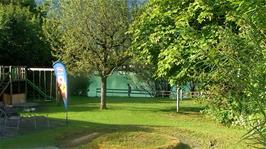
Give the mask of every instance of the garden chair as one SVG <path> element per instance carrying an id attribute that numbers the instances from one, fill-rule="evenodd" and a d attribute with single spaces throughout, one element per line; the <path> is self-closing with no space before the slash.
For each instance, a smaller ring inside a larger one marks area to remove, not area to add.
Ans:
<path id="1" fill-rule="evenodd" d="M 17 113 L 16 109 L 12 107 L 7 107 L 1 104 L 0 105 L 0 120 L 1 130 L 2 134 L 4 132 L 6 128 L 14 128 L 19 129 L 19 125 L 20 125 L 21 118 L 19 114 L 20 113 Z M 14 125 L 15 123 L 15 127 Z"/>

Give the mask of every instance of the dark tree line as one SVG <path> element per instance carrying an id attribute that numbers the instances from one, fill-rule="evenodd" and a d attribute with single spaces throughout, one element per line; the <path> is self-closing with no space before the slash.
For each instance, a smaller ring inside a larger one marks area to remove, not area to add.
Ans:
<path id="1" fill-rule="evenodd" d="M 47 67 L 51 66 L 52 58 L 49 45 L 47 43 L 44 39 L 42 28 L 42 16 L 41 9 L 38 8 L 34 0 L 1 0 L 0 3 L 0 65 L 14 65 L 37 66 Z"/>

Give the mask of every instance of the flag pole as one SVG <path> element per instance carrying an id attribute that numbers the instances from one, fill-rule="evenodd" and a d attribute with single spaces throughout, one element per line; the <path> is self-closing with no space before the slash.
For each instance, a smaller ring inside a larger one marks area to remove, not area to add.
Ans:
<path id="1" fill-rule="evenodd" d="M 65 118 L 66 122 L 67 127 L 68 125 L 68 110 L 66 108 L 65 116 L 66 120 Z"/>

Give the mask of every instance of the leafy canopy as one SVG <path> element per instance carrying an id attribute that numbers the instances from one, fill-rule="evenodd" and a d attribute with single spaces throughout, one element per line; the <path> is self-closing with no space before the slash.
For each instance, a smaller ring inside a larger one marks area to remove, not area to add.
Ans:
<path id="1" fill-rule="evenodd" d="M 234 121 L 238 121 L 240 116 L 245 116 L 260 111 L 260 106 L 253 101 L 254 98 L 259 101 L 265 103 L 262 99 L 265 99 L 265 79 L 257 79 L 258 76 L 263 76 L 265 67 L 265 20 L 262 19 L 265 17 L 265 2 L 260 0 L 250 2 L 239 0 L 184 0 L 180 1 L 170 0 L 152 0 L 146 5 L 145 10 L 134 23 L 131 27 L 130 32 L 133 38 L 131 48 L 133 53 L 139 60 L 156 66 L 156 77 L 166 77 L 173 84 L 183 84 L 190 81 L 195 81 L 204 87 L 205 91 L 209 93 L 209 106 L 212 112 L 219 121 L 226 123 L 231 123 Z M 261 85 L 255 92 L 251 91 L 256 83 Z"/>
<path id="2" fill-rule="evenodd" d="M 51 44 L 54 48 L 54 55 L 65 62 L 73 69 L 76 69 L 81 71 L 93 69 L 97 71 L 102 76 L 106 77 L 116 68 L 124 63 L 128 59 L 127 52 L 127 48 L 129 44 L 129 38 L 125 33 L 127 30 L 129 25 L 128 10 L 127 4 L 122 0 L 117 0 L 107 1 L 103 0 L 95 1 L 81 1 L 61 1 L 60 8 L 53 11 L 48 12 L 48 17 L 45 28 L 48 37 Z"/>

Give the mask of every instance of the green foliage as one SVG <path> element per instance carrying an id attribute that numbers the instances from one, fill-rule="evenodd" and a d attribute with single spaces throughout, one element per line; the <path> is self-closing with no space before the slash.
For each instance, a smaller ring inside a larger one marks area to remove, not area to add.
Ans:
<path id="1" fill-rule="evenodd" d="M 0 53 L 1 51 L 0 59 L 0 63 L 6 65 L 15 65 L 38 66 L 44 66 L 51 65 L 51 57 L 49 45 L 44 41 L 44 37 L 42 32 L 41 25 L 42 19 L 36 8 L 35 10 L 32 5 L 31 5 L 25 1 L 11 3 L 7 1 L 5 3 L 1 1 L 0 8 Z"/>
<path id="2" fill-rule="evenodd" d="M 215 118 L 221 122 L 229 124 L 235 124 L 248 125 L 250 116 L 258 114 L 265 109 L 265 88 L 265 48 L 266 43 L 265 32 L 265 1 L 261 0 L 252 1 L 236 0 L 184 0 L 180 1 L 168 0 L 153 0 L 146 5 L 145 10 L 136 20 L 132 26 L 130 32 L 133 36 L 132 43 L 132 51 L 137 58 L 146 63 L 155 65 L 157 70 L 155 74 L 159 77 L 167 77 L 172 84 L 183 84 L 190 81 L 195 81 L 199 83 L 208 95 L 208 110 Z"/>
<path id="3" fill-rule="evenodd" d="M 59 59 L 66 63 L 70 72 L 86 72 L 95 71 L 101 76 L 101 109 L 106 108 L 105 95 L 106 97 L 106 79 L 114 70 L 125 63 L 130 57 L 128 53 L 128 48 L 130 41 L 129 36 L 125 34 L 128 29 L 130 20 L 129 17 L 129 9 L 125 0 L 112 0 L 108 1 L 104 0 L 92 1 L 86 1 L 82 0 L 76 1 L 70 1 L 66 0 L 64 1 L 60 1 L 60 5 L 58 9 L 54 9 L 47 12 L 47 19 L 43 28 L 46 34 L 46 36 L 53 50 L 53 54 Z"/>
<path id="4" fill-rule="evenodd" d="M 252 146 L 257 146 L 255 145 L 260 144 L 261 146 L 261 148 L 265 148 L 266 144 L 266 120 L 265 122 L 266 117 L 264 117 L 264 118 L 261 122 L 261 119 L 256 119 L 256 123 L 253 124 L 252 127 L 248 133 L 242 138 L 251 140 L 250 144 L 254 145 Z"/>
<path id="5" fill-rule="evenodd" d="M 125 34 L 127 30 L 129 21 L 127 14 L 128 9 L 125 2 L 115 1 L 103 1 L 70 1 L 61 1 L 59 10 L 52 10 L 48 11 L 48 17 L 44 29 L 51 45 L 54 50 L 54 55 L 65 62 L 70 68 L 79 70 L 80 71 L 88 71 L 91 69 L 98 71 L 100 75 L 106 77 L 118 66 L 122 65 L 126 60 L 128 58 L 126 52 L 129 39 Z M 60 11 L 59 16 L 57 11 Z"/>
<path id="6" fill-rule="evenodd" d="M 83 96 L 87 96 L 87 94 L 89 87 L 90 84 L 88 75 L 87 73 L 83 73 L 85 74 L 81 74 L 69 75 L 69 84 L 70 90 L 69 88 L 70 94 L 70 95 Z"/>

